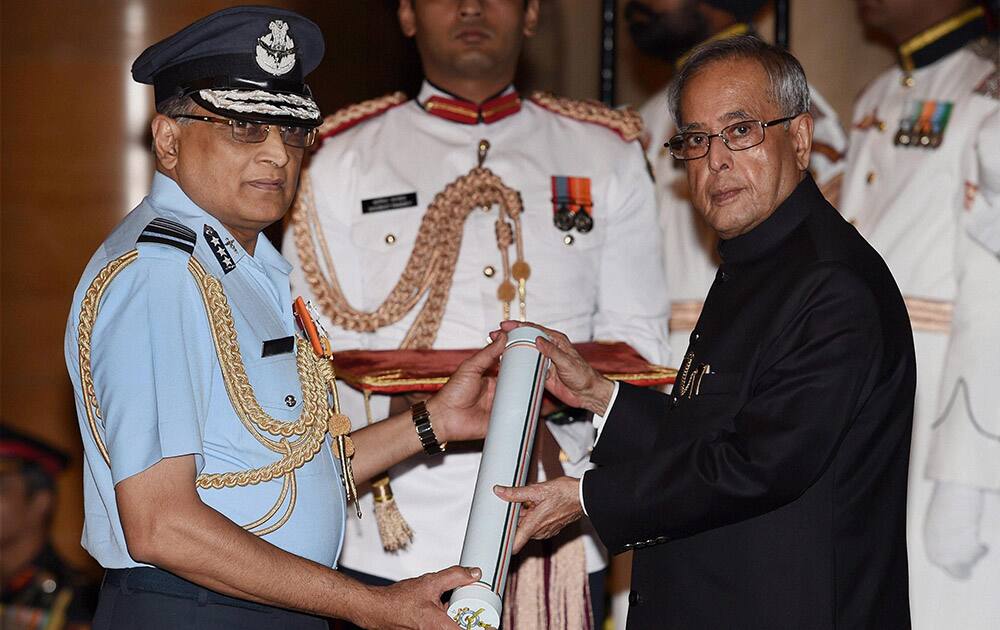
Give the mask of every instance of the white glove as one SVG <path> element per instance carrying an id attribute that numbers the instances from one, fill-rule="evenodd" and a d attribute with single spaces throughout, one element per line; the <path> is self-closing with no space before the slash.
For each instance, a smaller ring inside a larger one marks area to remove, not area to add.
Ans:
<path id="1" fill-rule="evenodd" d="M 983 509 L 983 491 L 977 488 L 949 482 L 937 481 L 928 507 L 924 530 L 925 547 L 930 561 L 955 578 L 963 580 L 969 579 L 975 564 L 988 552 L 989 548 L 979 540 L 979 524 Z"/>

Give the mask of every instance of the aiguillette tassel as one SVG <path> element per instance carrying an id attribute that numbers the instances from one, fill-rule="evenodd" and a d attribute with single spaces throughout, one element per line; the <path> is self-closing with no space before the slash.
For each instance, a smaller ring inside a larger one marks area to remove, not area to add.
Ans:
<path id="1" fill-rule="evenodd" d="M 375 517 L 384 550 L 388 552 L 393 552 L 404 548 L 412 541 L 413 533 L 399 509 L 394 499 L 388 474 L 384 474 L 372 483 Z"/>

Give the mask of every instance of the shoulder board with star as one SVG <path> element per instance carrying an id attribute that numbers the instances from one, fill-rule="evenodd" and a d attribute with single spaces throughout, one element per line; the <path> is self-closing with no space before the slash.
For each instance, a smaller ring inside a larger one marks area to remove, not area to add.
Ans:
<path id="1" fill-rule="evenodd" d="M 624 141 L 629 142 L 640 138 L 643 131 L 642 119 L 636 111 L 631 109 L 613 109 L 597 101 L 581 100 L 555 96 L 549 93 L 537 92 L 531 95 L 529 100 L 539 106 L 554 113 L 584 122 L 601 125 L 617 133 Z"/>
<path id="2" fill-rule="evenodd" d="M 160 217 L 150 221 L 137 238 L 136 243 L 154 243 L 178 249 L 189 255 L 193 254 L 196 242 L 196 233 L 183 224 Z"/>
<path id="3" fill-rule="evenodd" d="M 408 99 L 402 91 L 347 106 L 326 117 L 318 130 L 320 141 L 343 132 L 365 121 L 376 117 L 395 107 L 405 103 Z"/>

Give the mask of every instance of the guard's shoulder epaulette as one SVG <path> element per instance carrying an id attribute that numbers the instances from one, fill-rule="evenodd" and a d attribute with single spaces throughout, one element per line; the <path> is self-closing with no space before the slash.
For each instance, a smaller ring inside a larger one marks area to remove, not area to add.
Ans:
<path id="1" fill-rule="evenodd" d="M 643 130 L 643 124 L 640 115 L 634 110 L 630 108 L 622 109 L 613 109 L 597 101 L 581 100 L 555 96 L 549 93 L 535 92 L 530 97 L 530 101 L 545 109 L 560 115 L 589 123 L 597 124 L 615 131 L 624 141 L 629 142 L 640 138 Z"/>
<path id="2" fill-rule="evenodd" d="M 996 37 L 982 37 L 969 46 L 973 53 L 980 57 L 993 62 L 994 66 L 992 71 L 987 75 L 983 79 L 974 89 L 974 93 L 996 100 L 1000 100 L 1000 70 L 997 65 L 997 59 L 1000 54 L 1000 46 Z"/>
<path id="3" fill-rule="evenodd" d="M 974 89 L 974 93 L 996 100 L 1000 100 L 1000 71 L 994 69 L 991 73 L 984 78 Z"/>
<path id="4" fill-rule="evenodd" d="M 195 232 L 183 224 L 160 217 L 150 222 L 143 230 L 137 239 L 136 243 L 156 243 L 172 247 L 183 251 L 190 255 L 194 252 L 197 237 Z"/>
<path id="5" fill-rule="evenodd" d="M 987 36 L 981 37 L 974 40 L 968 44 L 969 49 L 976 55 L 995 64 L 997 63 L 997 58 L 1000 53 L 1000 41 L 995 33 Z"/>
<path id="6" fill-rule="evenodd" d="M 396 92 L 376 98 L 347 106 L 326 117 L 318 130 L 320 141 L 324 139 L 338 134 L 365 121 L 378 116 L 395 107 L 404 103 L 408 100 L 404 92 Z"/>

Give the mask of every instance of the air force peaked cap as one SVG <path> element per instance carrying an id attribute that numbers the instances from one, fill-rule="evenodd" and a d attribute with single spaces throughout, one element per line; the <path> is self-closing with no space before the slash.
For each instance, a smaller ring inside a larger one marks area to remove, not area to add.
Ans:
<path id="1" fill-rule="evenodd" d="M 132 76 L 137 82 L 154 85 L 156 103 L 177 96 L 189 96 L 201 106 L 217 114 L 239 120 L 311 127 L 318 126 L 322 121 L 319 109 L 304 81 L 305 76 L 317 67 L 324 54 L 324 41 L 320 29 L 312 21 L 289 10 L 258 6 L 245 6 L 224 9 L 203 18 L 145 50 L 132 65 Z"/>

